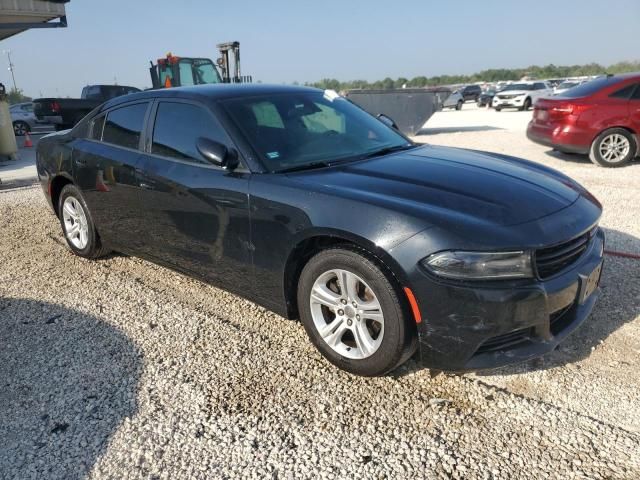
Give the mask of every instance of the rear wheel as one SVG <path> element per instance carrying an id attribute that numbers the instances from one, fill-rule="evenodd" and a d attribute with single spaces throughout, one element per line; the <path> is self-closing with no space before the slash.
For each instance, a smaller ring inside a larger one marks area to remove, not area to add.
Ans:
<path id="1" fill-rule="evenodd" d="M 461 100 L 459 100 L 456 105 L 455 108 L 457 110 L 461 110 L 464 102 Z"/>
<path id="2" fill-rule="evenodd" d="M 26 122 L 20 121 L 15 121 L 17 122 L 13 122 L 13 127 L 15 136 L 22 136 L 26 135 L 26 133 L 30 132 L 30 128 L 28 124 Z"/>
<path id="3" fill-rule="evenodd" d="M 382 375 L 392 370 L 408 359 L 415 350 L 415 335 L 395 288 L 380 267 L 370 259 L 352 250 L 345 248 L 334 248 L 320 252 L 309 261 L 302 271 L 298 286 L 298 303 L 301 320 L 310 339 L 323 356 L 336 366 L 354 374 L 368 376 Z"/>
<path id="4" fill-rule="evenodd" d="M 598 165 L 605 167 L 614 168 L 623 166 L 629 163 L 633 158 L 637 151 L 637 145 L 634 136 L 626 130 L 621 128 L 614 128 L 602 132 L 592 143 L 589 156 L 592 162 Z"/>
<path id="5" fill-rule="evenodd" d="M 75 254 L 84 258 L 93 259 L 103 256 L 109 251 L 103 247 L 86 204 L 79 190 L 73 184 L 68 184 L 62 190 L 59 197 L 58 209 L 58 213 L 63 232 L 68 245 Z"/>

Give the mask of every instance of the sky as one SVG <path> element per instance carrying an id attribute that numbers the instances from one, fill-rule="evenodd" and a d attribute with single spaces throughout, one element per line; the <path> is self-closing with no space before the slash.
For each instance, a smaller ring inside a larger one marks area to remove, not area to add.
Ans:
<path id="1" fill-rule="evenodd" d="M 313 81 L 325 78 L 378 80 L 388 76 L 392 78 L 452 74 L 467 74 L 489 68 L 525 67 L 529 65 L 599 63 L 608 65 L 621 60 L 640 60 L 640 0 L 566 0 L 562 1 L 440 0 L 326 0 L 313 2 L 304 0 L 178 0 L 72 0 L 66 5 L 69 28 L 31 30 L 0 42 L 0 50 L 10 49 L 17 86 L 30 96 L 79 96 L 82 86 L 95 83 L 115 83 L 145 88 L 151 86 L 148 69 L 149 61 L 162 57 L 168 52 L 181 56 L 218 58 L 216 43 L 235 40 L 241 41 L 242 73 L 265 83 L 285 83 Z M 7 58 L 5 54 L 0 59 L 0 82 L 12 87 Z"/>

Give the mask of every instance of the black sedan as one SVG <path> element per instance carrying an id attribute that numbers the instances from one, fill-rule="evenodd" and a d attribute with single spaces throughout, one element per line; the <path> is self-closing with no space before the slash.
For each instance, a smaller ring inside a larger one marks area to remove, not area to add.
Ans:
<path id="1" fill-rule="evenodd" d="M 289 318 L 300 318 L 312 342 L 331 363 L 359 375 L 379 375 L 390 371 L 417 352 L 427 368 L 457 371 L 493 367 L 531 358 L 550 351 L 589 316 L 598 295 L 604 237 L 598 226 L 602 205 L 581 186 L 561 173 L 528 161 L 496 154 L 415 144 L 390 127 L 333 92 L 299 87 L 252 85 L 216 85 L 148 91 L 110 100 L 83 119 L 73 130 L 47 136 L 37 146 L 37 169 L 45 195 L 60 222 L 71 251 L 85 258 L 96 258 L 112 250 L 139 256 L 234 292 Z"/>

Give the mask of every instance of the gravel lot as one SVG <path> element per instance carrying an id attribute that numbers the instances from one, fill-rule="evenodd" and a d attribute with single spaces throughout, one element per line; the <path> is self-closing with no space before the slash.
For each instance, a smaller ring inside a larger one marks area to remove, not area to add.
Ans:
<path id="1" fill-rule="evenodd" d="M 590 320 L 556 351 L 540 360 L 483 374 L 434 376 L 412 362 L 391 376 L 367 380 L 342 373 L 323 360 L 310 345 L 301 326 L 225 292 L 141 260 L 117 255 L 93 263 L 73 256 L 65 246 L 56 220 L 48 211 L 39 188 L 0 191 L 0 478 L 277 478 L 301 478 L 640 478 L 640 261 L 608 256 L 603 276 L 602 296 Z M 521 130 L 491 127 L 491 112 L 487 112 L 486 128 L 418 137 L 421 141 L 516 154 L 563 170 L 587 186 L 606 205 L 603 223 L 608 235 L 608 248 L 640 254 L 640 163 L 621 170 L 604 170 L 579 157 L 560 157 L 526 141 Z M 438 113 L 426 126 L 443 121 Z M 466 115 L 466 108 L 446 115 Z"/>

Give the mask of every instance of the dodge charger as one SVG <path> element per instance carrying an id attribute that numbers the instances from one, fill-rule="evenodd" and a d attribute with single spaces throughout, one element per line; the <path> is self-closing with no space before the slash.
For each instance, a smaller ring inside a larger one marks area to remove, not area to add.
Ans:
<path id="1" fill-rule="evenodd" d="M 91 260 L 113 251 L 138 256 L 235 293 L 288 318 L 299 318 L 310 340 L 327 360 L 350 373 L 368 376 L 386 374 L 413 356 L 433 370 L 461 371 L 490 368 L 527 360 L 548 352 L 586 320 L 597 300 L 605 237 L 598 224 L 602 208 L 594 196 L 570 178 L 543 165 L 499 154 L 416 144 L 391 127 L 388 118 L 376 118 L 334 92 L 302 87 L 255 85 L 213 85 L 140 92 L 109 100 L 89 114 L 71 130 L 45 136 L 37 146 L 37 169 L 45 196 L 58 219 L 71 252 Z"/>

